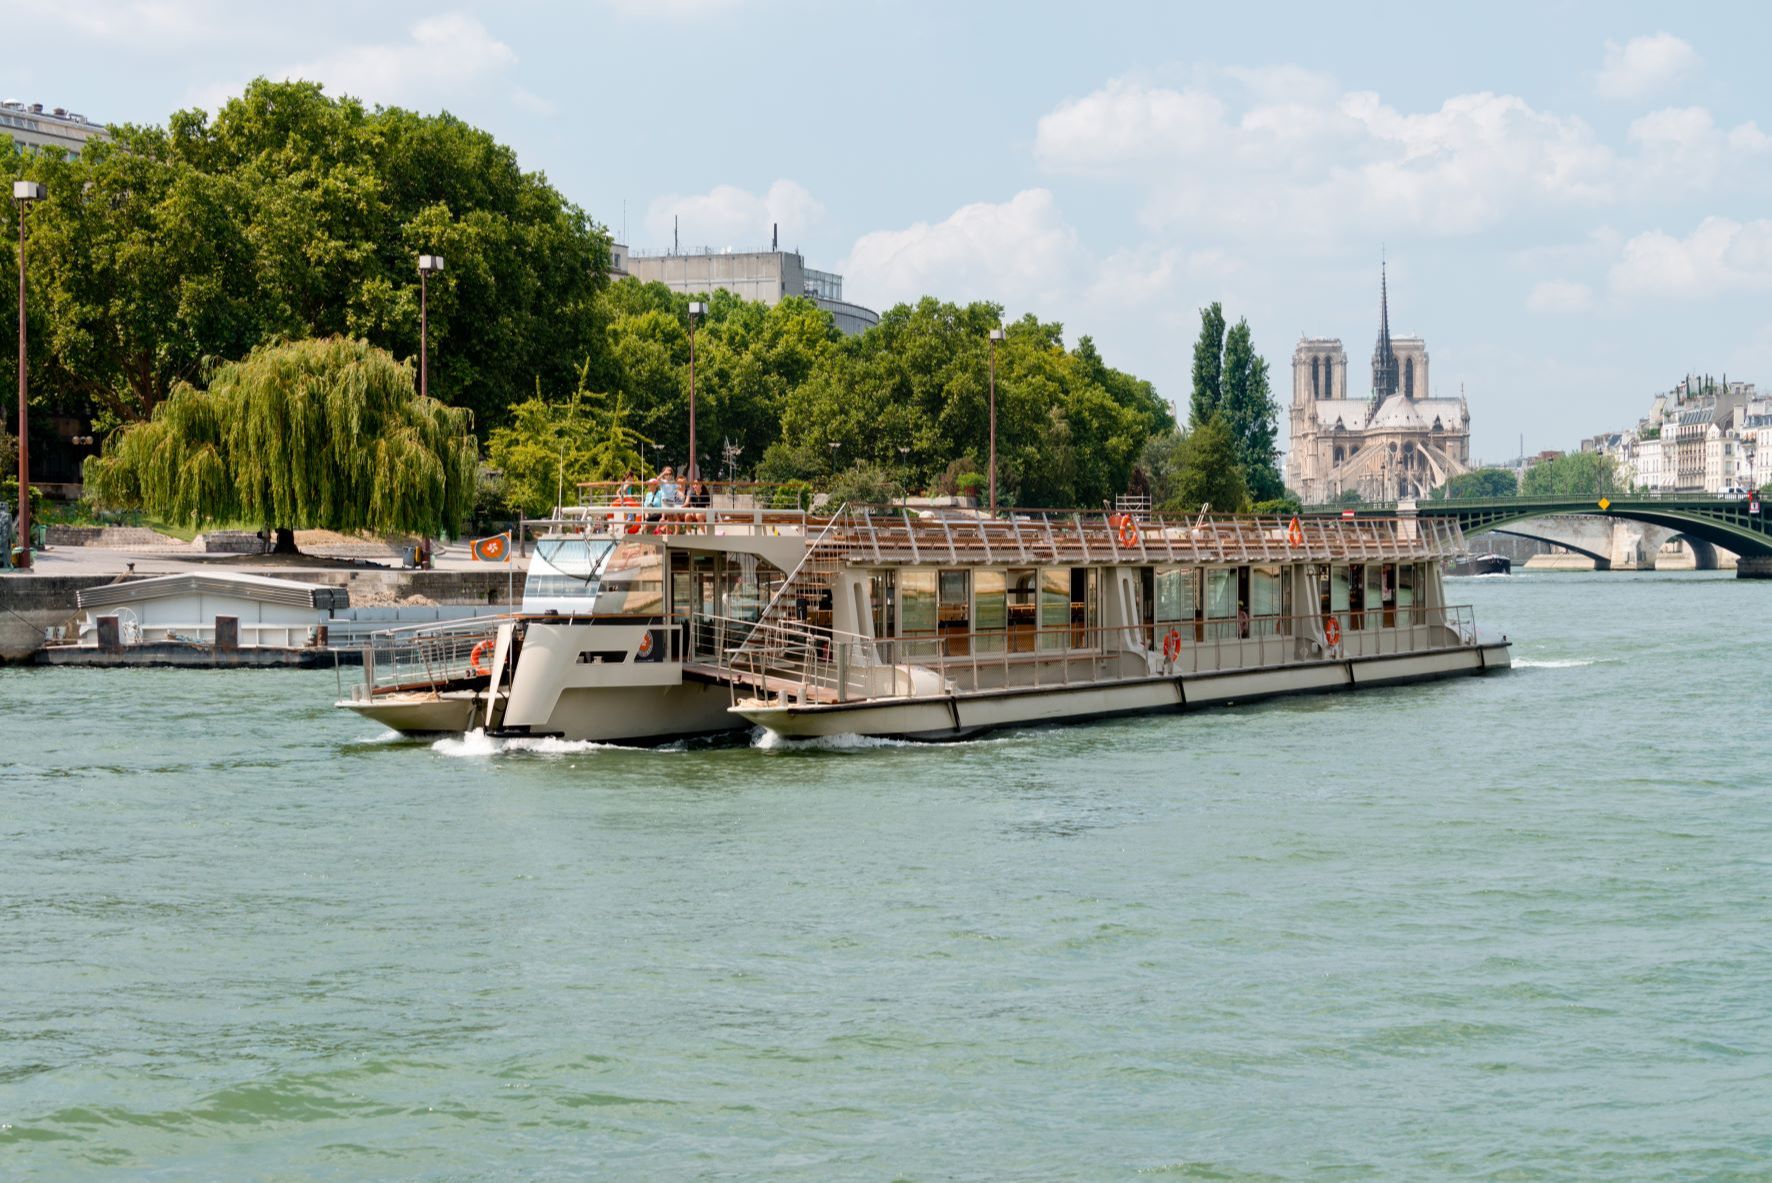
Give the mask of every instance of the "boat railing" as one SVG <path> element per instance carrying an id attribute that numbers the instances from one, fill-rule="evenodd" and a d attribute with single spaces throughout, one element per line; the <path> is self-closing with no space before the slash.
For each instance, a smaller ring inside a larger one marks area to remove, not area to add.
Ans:
<path id="1" fill-rule="evenodd" d="M 1067 625 L 870 638 L 793 619 L 745 625 L 743 638 L 716 658 L 730 670 L 735 695 L 748 692 L 762 698 L 825 704 L 882 699 L 1081 687 L 1143 678 L 1211 674 L 1469 648 L 1479 641 L 1471 606 L 1438 607 L 1404 605 L 1359 612 L 1154 621 L 1135 625 Z"/>
<path id="2" fill-rule="evenodd" d="M 394 692 L 440 691 L 453 685 L 474 680 L 490 670 L 501 623 L 514 617 L 504 616 L 425 624 L 381 630 L 368 636 L 362 651 L 363 680 L 352 687 L 352 698 L 360 700 Z"/>

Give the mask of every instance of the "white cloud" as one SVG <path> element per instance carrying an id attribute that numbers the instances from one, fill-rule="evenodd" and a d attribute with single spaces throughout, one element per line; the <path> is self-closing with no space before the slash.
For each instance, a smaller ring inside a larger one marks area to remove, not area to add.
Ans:
<path id="1" fill-rule="evenodd" d="M 1751 121 L 1727 130 L 1718 127 L 1710 111 L 1703 107 L 1666 108 L 1644 115 L 1631 124 L 1627 136 L 1638 149 L 1637 167 L 1632 170 L 1636 179 L 1660 190 L 1672 185 L 1703 191 L 1713 185 L 1724 172 L 1765 157 L 1772 148 L 1772 140 Z"/>
<path id="2" fill-rule="evenodd" d="M 1579 282 L 1558 280 L 1549 280 L 1536 283 L 1526 300 L 1527 309 L 1532 312 L 1557 314 L 1581 312 L 1591 308 L 1593 300 L 1593 290 L 1587 285 Z"/>
<path id="3" fill-rule="evenodd" d="M 900 230 L 884 230 L 866 234 L 855 243 L 843 268 L 850 297 L 879 308 L 932 293 L 956 301 L 991 299 L 1019 307 L 1046 310 L 1064 302 L 1087 277 L 1089 261 L 1075 230 L 1063 217 L 1052 194 L 1044 188 L 1022 190 L 1007 202 L 968 204 L 938 223 L 919 222 Z"/>
<path id="4" fill-rule="evenodd" d="M 158 45 L 189 44 L 219 40 L 231 29 L 229 6 L 217 0 L 87 0 L 81 3 L 38 7 L 39 14 L 85 36 L 110 41 Z"/>
<path id="5" fill-rule="evenodd" d="M 507 44 L 495 38 L 477 18 L 460 13 L 447 13 L 422 19 L 411 26 L 409 39 L 400 43 L 351 46 L 313 61 L 288 67 L 280 72 L 283 77 L 320 81 L 332 95 L 348 94 L 376 104 L 409 103 L 424 97 L 447 97 L 490 76 L 501 74 L 517 63 L 517 55 Z"/>
<path id="6" fill-rule="evenodd" d="M 1772 220 L 1761 219 L 1745 223 L 1722 217 L 1708 217 L 1682 240 L 1659 230 L 1635 236 L 1624 245 L 1620 258 L 1607 275 L 1613 293 L 1628 297 L 1661 297 L 1688 300 L 1747 292 L 1772 291 Z"/>
<path id="7" fill-rule="evenodd" d="M 1292 67 L 1225 75 L 1245 92 L 1240 111 L 1208 89 L 1175 90 L 1119 78 L 1081 99 L 1067 101 L 1038 122 L 1035 156 L 1052 173 L 1131 178 L 1149 190 L 1142 217 L 1153 228 L 1176 223 L 1310 242 L 1347 234 L 1414 233 L 1437 236 L 1472 234 L 1522 210 L 1588 206 L 1611 199 L 1617 182 L 1616 158 L 1584 121 L 1537 110 L 1516 96 L 1484 92 L 1450 97 L 1435 112 L 1401 113 L 1370 92 L 1338 93 L 1328 77 Z"/>
<path id="8" fill-rule="evenodd" d="M 1687 42 L 1665 31 L 1653 35 L 1636 37 L 1622 45 L 1609 39 L 1605 44 L 1604 64 L 1595 77 L 1595 88 L 1602 97 L 1613 99 L 1638 98 L 1667 88 L 1694 70 L 1700 62 L 1699 55 Z"/>
<path id="9" fill-rule="evenodd" d="M 701 195 L 661 195 L 649 203 L 644 224 L 655 241 L 669 241 L 675 218 L 683 247 L 752 248 L 769 241 L 772 224 L 780 224 L 784 245 L 802 241 L 807 232 L 819 226 L 825 217 L 825 208 L 808 190 L 793 180 L 777 179 L 761 196 L 732 185 L 720 185 Z"/>

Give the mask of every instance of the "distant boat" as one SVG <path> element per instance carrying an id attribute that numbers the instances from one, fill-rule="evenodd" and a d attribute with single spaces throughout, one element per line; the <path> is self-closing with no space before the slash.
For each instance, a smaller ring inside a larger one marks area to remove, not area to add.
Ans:
<path id="1" fill-rule="evenodd" d="M 1480 555 L 1469 555 L 1448 560 L 1447 573 L 1456 576 L 1466 576 L 1504 574 L 1511 574 L 1511 558 L 1491 552 Z"/>

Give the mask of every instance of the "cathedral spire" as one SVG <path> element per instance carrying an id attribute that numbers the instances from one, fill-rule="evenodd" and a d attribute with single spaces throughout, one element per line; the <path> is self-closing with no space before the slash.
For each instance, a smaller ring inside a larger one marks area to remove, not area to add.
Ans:
<path id="1" fill-rule="evenodd" d="M 1398 392 L 1399 386 L 1399 366 L 1392 344 L 1388 321 L 1388 285 L 1386 264 L 1381 255 L 1381 324 L 1372 359 L 1373 385 L 1373 404 L 1382 403 L 1384 399 Z"/>

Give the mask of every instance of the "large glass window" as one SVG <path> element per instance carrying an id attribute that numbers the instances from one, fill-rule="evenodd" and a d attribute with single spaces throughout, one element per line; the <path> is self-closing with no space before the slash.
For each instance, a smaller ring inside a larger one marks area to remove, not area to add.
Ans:
<path id="1" fill-rule="evenodd" d="M 1007 626 L 1006 583 L 1005 574 L 1002 570 L 980 569 L 973 573 L 974 595 L 974 619 L 979 652 L 1001 652 L 1004 647 L 1004 632 Z"/>
<path id="2" fill-rule="evenodd" d="M 937 572 L 926 569 L 905 569 L 899 573 L 898 580 L 900 620 L 900 636 L 934 635 L 937 629 Z"/>
<path id="3" fill-rule="evenodd" d="M 1071 572 L 1071 611 L 1070 620 L 1072 628 L 1071 647 L 1076 648 L 1099 648 L 1099 569 L 1091 568 L 1075 568 Z"/>
<path id="4" fill-rule="evenodd" d="M 1235 569 L 1210 569 L 1205 572 L 1205 615 L 1207 623 L 1207 637 L 1229 639 L 1237 636 L 1237 573 Z"/>
<path id="5" fill-rule="evenodd" d="M 1007 571 L 1008 625 L 1011 652 L 1031 652 L 1034 648 L 1034 636 L 1037 625 L 1036 592 L 1036 571 L 1028 569 Z"/>
<path id="6" fill-rule="evenodd" d="M 1380 610 L 1383 602 L 1382 568 L 1380 564 L 1366 564 L 1365 569 L 1365 581 L 1364 610 L 1362 624 L 1365 629 L 1376 629 L 1380 627 L 1382 618 Z"/>
<path id="7" fill-rule="evenodd" d="M 1064 650 L 1069 644 L 1068 629 L 1071 612 L 1071 577 L 1067 568 L 1043 568 L 1040 573 L 1039 614 L 1040 639 L 1039 647 L 1044 650 Z"/>
<path id="8" fill-rule="evenodd" d="M 1254 635 L 1274 635 L 1278 630 L 1278 619 L 1283 613 L 1282 593 L 1283 581 L 1281 568 L 1277 566 L 1256 566 L 1251 569 L 1250 610 L 1252 618 L 1252 631 Z"/>
<path id="9" fill-rule="evenodd" d="M 943 638 L 944 653 L 961 657 L 969 652 L 970 612 L 970 586 L 969 573 L 964 570 L 944 570 L 939 573 L 938 596 L 938 610 L 939 630 Z"/>

